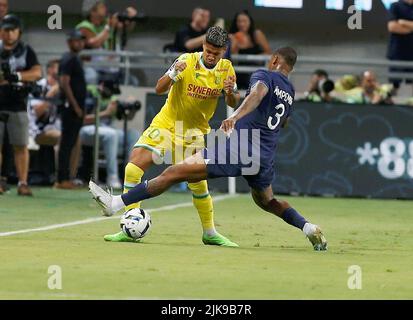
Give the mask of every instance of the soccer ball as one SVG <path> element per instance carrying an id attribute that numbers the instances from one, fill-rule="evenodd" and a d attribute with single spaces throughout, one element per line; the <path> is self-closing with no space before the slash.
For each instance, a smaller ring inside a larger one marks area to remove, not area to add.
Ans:
<path id="1" fill-rule="evenodd" d="M 142 209 L 138 208 L 134 208 L 136 209 L 131 209 L 124 213 L 121 218 L 120 225 L 122 231 L 128 236 L 134 239 L 139 239 L 144 237 L 148 232 L 152 224 L 150 215 Z"/>

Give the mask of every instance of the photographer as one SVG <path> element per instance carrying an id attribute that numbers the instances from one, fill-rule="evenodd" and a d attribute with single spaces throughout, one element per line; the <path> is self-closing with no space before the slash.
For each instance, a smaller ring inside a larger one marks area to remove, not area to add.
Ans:
<path id="1" fill-rule="evenodd" d="M 28 126 L 27 99 L 29 92 L 28 83 L 37 81 L 41 78 L 42 70 L 35 53 L 31 47 L 25 44 L 20 40 L 22 32 L 22 26 L 19 18 L 14 15 L 6 15 L 2 21 L 1 28 L 0 56 L 1 62 L 0 89 L 0 151 L 6 128 L 8 132 L 10 143 L 13 147 L 15 164 L 18 178 L 18 195 L 27 196 L 31 196 L 32 192 L 27 183 L 29 163 L 28 140 Z"/>
<path id="2" fill-rule="evenodd" d="M 124 137 L 124 133 L 121 129 L 116 129 L 113 125 L 114 118 L 123 119 L 126 108 L 131 111 L 127 120 L 131 120 L 140 107 L 140 103 L 127 103 L 118 101 L 116 95 L 121 94 L 118 84 L 110 79 L 102 79 L 98 86 L 89 84 L 88 89 L 89 98 L 87 99 L 86 110 L 87 114 L 85 118 L 84 125 L 80 131 L 80 136 L 82 144 L 88 146 L 94 146 L 95 124 L 95 117 L 96 107 L 99 106 L 100 125 L 98 130 L 99 136 L 99 144 L 102 146 L 107 164 L 107 185 L 115 189 L 121 189 L 122 185 L 119 179 L 118 166 L 118 159 L 119 151 L 123 151 Z M 128 151 L 132 150 L 134 144 L 137 140 L 139 136 L 138 130 L 133 129 L 127 130 L 127 145 Z"/>
<path id="3" fill-rule="evenodd" d="M 392 97 L 393 91 L 391 85 L 382 85 L 378 82 L 376 74 L 372 71 L 368 70 L 362 73 L 361 79 L 361 83 L 359 87 L 354 89 L 347 93 L 345 102 L 350 103 L 362 104 L 377 105 L 382 104 L 389 105 L 393 105 L 394 103 Z"/>
<path id="4" fill-rule="evenodd" d="M 135 21 L 139 19 L 136 9 L 129 7 L 124 12 L 120 13 L 109 14 L 105 1 L 99 0 L 84 0 L 82 11 L 86 15 L 86 19 L 79 23 L 76 27 L 84 36 L 86 40 L 85 49 L 123 50 L 127 43 L 126 32 L 132 31 L 135 26 Z M 110 74 L 114 80 L 120 80 L 119 68 L 101 67 L 95 68 L 97 73 L 93 74 L 93 70 L 87 68 L 87 74 L 88 82 L 96 83 L 99 76 L 103 74 Z M 102 56 L 98 57 L 94 56 L 91 61 L 109 61 L 114 62 L 116 58 L 109 56 Z M 118 36 L 122 36 L 120 40 Z"/>
<path id="5" fill-rule="evenodd" d="M 328 74 L 325 70 L 318 69 L 313 72 L 308 88 L 308 91 L 305 92 L 305 98 L 302 100 L 316 103 L 321 102 L 329 103 L 341 101 L 335 96 L 335 83 L 329 79 Z"/>
<path id="6" fill-rule="evenodd" d="M 311 101 L 311 96 L 314 95 L 320 96 L 321 94 L 322 89 L 322 85 L 325 81 L 329 79 L 328 73 L 324 70 L 320 69 L 316 69 L 313 73 L 310 79 L 310 80 L 307 91 L 303 94 L 305 94 L 306 99 Z"/>

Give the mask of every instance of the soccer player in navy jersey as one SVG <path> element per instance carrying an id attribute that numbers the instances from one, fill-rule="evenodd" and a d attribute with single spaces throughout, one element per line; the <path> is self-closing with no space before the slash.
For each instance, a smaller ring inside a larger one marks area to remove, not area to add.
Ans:
<path id="1" fill-rule="evenodd" d="M 227 134 L 228 139 L 220 140 L 216 143 L 186 159 L 181 163 L 169 167 L 162 174 L 155 178 L 137 185 L 126 194 L 115 196 L 108 193 L 91 181 L 88 187 L 94 198 L 108 215 L 112 215 L 116 212 L 135 202 L 158 196 L 174 184 L 184 181 L 195 182 L 210 178 L 242 176 L 246 179 L 251 189 L 252 196 L 255 202 L 260 208 L 281 218 L 289 224 L 303 231 L 312 244 L 315 250 L 320 251 L 327 249 L 327 242 L 320 228 L 316 225 L 310 223 L 285 201 L 276 199 L 271 186 L 275 176 L 274 171 L 274 161 L 280 129 L 286 125 L 290 115 L 295 93 L 294 89 L 288 78 L 297 60 L 297 53 L 293 48 L 285 47 L 275 51 L 268 65 L 268 70 L 258 70 L 251 76 L 250 85 L 243 103 L 230 117 L 223 121 L 220 129 Z M 252 160 L 247 163 L 248 155 L 252 155 Z"/>

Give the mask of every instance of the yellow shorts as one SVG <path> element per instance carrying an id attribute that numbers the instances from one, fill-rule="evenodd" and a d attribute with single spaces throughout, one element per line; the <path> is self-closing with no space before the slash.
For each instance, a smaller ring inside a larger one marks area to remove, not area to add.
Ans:
<path id="1" fill-rule="evenodd" d="M 142 147 L 154 153 L 167 164 L 174 164 L 180 162 L 201 150 L 205 148 L 205 140 L 203 135 L 189 135 L 184 137 L 181 135 L 176 135 L 174 131 L 170 129 L 160 127 L 159 126 L 152 125 L 144 131 L 142 135 L 134 146 L 134 148 Z"/>

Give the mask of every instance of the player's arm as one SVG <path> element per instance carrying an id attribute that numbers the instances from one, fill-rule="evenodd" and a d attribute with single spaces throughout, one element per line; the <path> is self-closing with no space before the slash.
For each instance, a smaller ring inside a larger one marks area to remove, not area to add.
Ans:
<path id="1" fill-rule="evenodd" d="M 155 90 L 158 95 L 164 93 L 168 91 L 172 85 L 177 79 L 178 74 L 186 69 L 187 65 L 185 61 L 181 61 L 177 60 L 172 66 L 158 81 L 156 85 Z"/>
<path id="2" fill-rule="evenodd" d="M 240 99 L 240 95 L 238 91 L 236 83 L 235 76 L 229 76 L 224 82 L 225 101 L 227 105 L 233 108 L 237 106 Z"/>
<path id="3" fill-rule="evenodd" d="M 251 89 L 250 93 L 244 100 L 239 108 L 228 118 L 222 122 L 220 129 L 226 133 L 230 133 L 234 127 L 237 121 L 253 111 L 258 107 L 262 100 L 268 93 L 268 87 L 262 81 L 257 81 Z"/>

